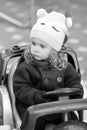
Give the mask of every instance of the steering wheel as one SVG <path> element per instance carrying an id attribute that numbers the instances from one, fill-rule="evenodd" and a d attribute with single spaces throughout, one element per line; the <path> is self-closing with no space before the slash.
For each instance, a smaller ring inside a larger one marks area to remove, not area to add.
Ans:
<path id="1" fill-rule="evenodd" d="M 79 88 L 61 88 L 57 89 L 53 91 L 46 92 L 44 95 L 45 98 L 58 98 L 58 100 L 60 100 L 64 101 L 69 99 L 69 95 L 70 96 L 81 94 L 81 89 Z M 64 114 L 64 121 L 68 121 L 70 116 L 69 114 L 71 114 L 66 112 L 62 114 Z"/>
<path id="2" fill-rule="evenodd" d="M 54 97 L 58 97 L 63 96 L 61 97 L 65 96 L 69 96 L 79 94 L 81 93 L 81 89 L 79 88 L 61 88 L 57 89 L 53 91 L 46 92 L 43 96 L 47 98 Z"/>

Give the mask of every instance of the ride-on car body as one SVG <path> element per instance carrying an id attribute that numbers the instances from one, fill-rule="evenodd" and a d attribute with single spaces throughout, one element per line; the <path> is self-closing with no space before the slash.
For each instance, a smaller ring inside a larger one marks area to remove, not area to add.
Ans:
<path id="1" fill-rule="evenodd" d="M 81 127 L 87 128 L 87 124 L 84 122 L 83 121 L 83 110 L 86 110 L 87 108 L 87 99 L 69 99 L 69 96 L 74 94 L 74 95 L 81 92 L 78 88 L 62 88 L 54 91 L 48 92 L 43 96 L 58 96 L 59 100 L 57 101 L 46 103 L 35 105 L 32 106 L 27 109 L 25 115 L 23 122 L 22 122 L 16 109 L 15 102 L 15 96 L 14 96 L 12 80 L 14 72 L 20 60 L 21 63 L 23 59 L 23 53 L 26 48 L 27 50 L 28 45 L 23 45 L 25 46 L 15 46 L 12 48 L 4 50 L 0 53 L 0 108 L 1 110 L 0 115 L 1 113 L 0 117 L 2 121 L 0 128 L 0 130 L 4 129 L 2 130 L 20 129 L 20 125 L 22 130 L 35 130 L 36 128 L 35 124 L 36 126 L 37 119 L 38 119 L 43 116 L 48 115 L 59 113 L 62 113 L 64 118 L 62 127 L 60 123 L 59 125 L 52 129 L 55 130 L 63 130 L 65 127 L 70 128 L 68 127 L 73 126 L 73 128 L 75 124 L 78 126 L 83 126 Z M 79 74 L 81 77 L 80 70 L 80 69 L 76 53 L 74 52 L 72 48 L 65 46 L 63 46 L 61 50 L 62 56 L 71 63 Z M 77 111 L 78 121 L 69 121 L 69 112 L 71 112 L 72 111 Z M 50 130 L 53 128 L 49 126 L 46 130 Z"/>

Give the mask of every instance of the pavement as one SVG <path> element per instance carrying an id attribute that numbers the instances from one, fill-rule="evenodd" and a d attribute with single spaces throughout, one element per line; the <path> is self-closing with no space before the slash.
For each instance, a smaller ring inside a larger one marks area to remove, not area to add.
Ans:
<path id="1" fill-rule="evenodd" d="M 73 25 L 71 31 L 70 30 L 69 41 L 68 39 L 67 45 L 71 46 L 75 51 L 77 55 L 80 66 L 82 77 L 83 82 L 84 80 L 85 86 L 84 88 L 85 92 L 85 96 L 83 97 L 87 97 L 87 0 L 47 0 L 0 0 L 0 16 L 2 16 L 5 18 L 0 17 L 0 51 L 2 51 L 4 49 L 9 48 L 15 45 L 22 44 L 28 44 L 29 42 L 29 37 L 31 25 L 32 22 L 32 25 L 35 21 L 36 16 L 35 13 L 38 8 L 44 8 L 49 11 L 54 10 L 62 12 L 69 11 L 71 12 L 73 21 Z M 31 6 L 34 5 L 34 8 Z M 5 19 L 9 19 L 9 21 L 7 20 Z M 33 14 L 32 12 L 33 9 Z"/>

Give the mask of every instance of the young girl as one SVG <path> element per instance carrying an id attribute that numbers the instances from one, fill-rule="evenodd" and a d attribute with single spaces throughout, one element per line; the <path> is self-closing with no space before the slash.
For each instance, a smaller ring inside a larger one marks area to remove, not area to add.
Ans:
<path id="1" fill-rule="evenodd" d="M 55 90 L 55 89 L 67 87 L 77 87 L 81 89 L 82 93 L 82 94 L 77 96 L 80 98 L 83 96 L 83 89 L 80 83 L 80 78 L 78 74 L 71 64 L 65 61 L 61 56 L 61 47 L 63 44 L 67 34 L 68 30 L 71 26 L 72 25 L 72 21 L 70 17 L 65 17 L 65 15 L 58 13 L 54 11 L 50 13 L 48 13 L 43 9 L 39 9 L 37 12 L 38 19 L 36 23 L 31 30 L 30 35 L 31 45 L 30 43 L 29 48 L 25 51 L 24 56 L 24 60 L 17 68 L 14 75 L 13 79 L 13 83 L 14 91 L 16 98 L 16 106 L 21 118 L 23 119 L 24 115 L 25 112 L 28 107 L 32 105 L 37 104 L 54 101 L 58 99 L 54 98 L 56 99 L 50 98 L 44 98 L 43 96 L 46 92 Z"/>

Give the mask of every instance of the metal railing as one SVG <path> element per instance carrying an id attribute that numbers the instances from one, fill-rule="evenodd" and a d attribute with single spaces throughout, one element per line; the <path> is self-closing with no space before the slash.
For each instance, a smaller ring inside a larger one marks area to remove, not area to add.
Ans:
<path id="1" fill-rule="evenodd" d="M 4 13 L 5 12 L 0 12 L 0 18 L 1 18 L 10 23 L 18 27 L 26 29 L 27 28 L 31 27 L 33 25 L 34 21 L 35 11 L 34 12 L 35 8 L 34 10 L 35 6 L 35 0 L 30 0 L 30 21 L 26 22 L 28 23 L 23 23 L 12 17 Z"/>

